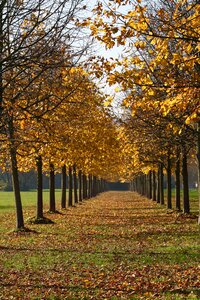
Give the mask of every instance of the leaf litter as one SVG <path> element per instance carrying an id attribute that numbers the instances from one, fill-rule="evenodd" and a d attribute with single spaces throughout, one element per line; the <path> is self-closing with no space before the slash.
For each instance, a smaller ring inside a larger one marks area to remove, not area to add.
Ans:
<path id="1" fill-rule="evenodd" d="M 87 201 L 82 205 L 78 205 L 74 208 L 67 209 L 64 213 L 52 215 L 51 219 L 56 223 L 52 225 L 30 225 L 31 230 L 36 230 L 36 234 L 13 235 L 5 233 L 1 234 L 0 259 L 0 299 L 47 299 L 51 300 L 74 299 L 185 299 L 200 299 L 200 260 L 199 229 L 195 219 L 190 219 L 185 222 L 185 218 L 179 218 L 178 223 L 176 214 L 166 214 L 166 208 L 133 192 L 107 192 Z M 14 221 L 13 214 L 8 222 L 4 217 L 1 222 L 8 232 Z"/>

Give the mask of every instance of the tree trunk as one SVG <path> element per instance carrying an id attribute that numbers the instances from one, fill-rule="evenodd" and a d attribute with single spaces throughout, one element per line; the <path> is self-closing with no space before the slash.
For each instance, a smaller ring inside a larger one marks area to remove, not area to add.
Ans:
<path id="1" fill-rule="evenodd" d="M 153 176 L 152 174 L 153 178 L 153 189 L 152 200 L 155 201 L 156 201 L 156 173 L 157 172 L 153 171 Z"/>
<path id="2" fill-rule="evenodd" d="M 10 153 L 11 165 L 12 173 L 13 187 L 15 200 L 16 212 L 16 227 L 17 229 L 21 229 L 24 228 L 24 222 L 22 206 L 20 191 L 19 178 L 16 153 L 16 148 L 15 144 L 14 137 L 13 120 L 11 115 L 11 118 L 9 122 L 9 131 L 10 149 Z"/>
<path id="3" fill-rule="evenodd" d="M 78 179 L 79 181 L 78 185 L 79 191 L 79 202 L 82 202 L 82 172 L 83 171 L 79 170 L 78 175 Z"/>
<path id="4" fill-rule="evenodd" d="M 167 207 L 168 209 L 172 209 L 172 198 L 171 183 L 171 160 L 170 156 L 168 156 L 167 167 Z"/>
<path id="5" fill-rule="evenodd" d="M 146 196 L 149 200 L 150 196 L 150 180 L 149 173 L 145 175 L 146 179 Z"/>
<path id="6" fill-rule="evenodd" d="M 199 206 L 199 212 L 198 223 L 200 226 L 200 122 L 198 122 L 197 127 L 198 136 L 197 145 L 197 152 L 198 168 L 198 190 Z"/>
<path id="7" fill-rule="evenodd" d="M 3 13 L 4 7 L 7 1 L 0 1 L 2 2 L 0 6 L 0 118 L 2 114 L 3 95 L 3 75 L 2 77 L 3 71 L 2 72 L 3 67 L 3 63 L 2 65 L 3 57 L 2 58 L 3 51 L 3 46 L 4 48 L 3 41 L 3 22 L 2 17 L 3 19 Z"/>
<path id="8" fill-rule="evenodd" d="M 182 170 L 183 188 L 183 212 L 186 213 L 190 213 L 189 196 L 189 191 L 188 178 L 187 161 L 187 154 L 185 149 L 183 146 L 182 163 Z"/>
<path id="9" fill-rule="evenodd" d="M 133 180 L 130 180 L 129 186 L 129 190 L 132 191 L 133 191 Z"/>
<path id="10" fill-rule="evenodd" d="M 156 196 L 157 200 L 157 203 L 160 203 L 160 171 L 158 167 L 157 176 L 157 198 Z"/>
<path id="11" fill-rule="evenodd" d="M 61 187 L 62 191 L 61 202 L 61 208 L 64 209 L 66 208 L 66 181 L 67 177 L 66 172 L 66 166 L 65 164 L 62 168 L 62 178 Z"/>
<path id="12" fill-rule="evenodd" d="M 50 164 L 50 179 L 49 183 L 50 195 L 50 204 L 49 211 L 55 213 L 56 211 L 55 194 L 55 173 L 54 166 L 51 162 Z"/>
<path id="13" fill-rule="evenodd" d="M 138 177 L 139 176 L 135 177 L 134 182 L 135 180 L 135 192 L 139 193 L 138 192 Z"/>
<path id="14" fill-rule="evenodd" d="M 145 174 L 143 175 L 144 181 L 144 193 L 145 197 L 147 197 L 148 199 L 149 189 L 149 179 L 147 174 Z"/>
<path id="15" fill-rule="evenodd" d="M 96 190 L 96 176 L 93 176 L 93 197 L 95 197 L 97 193 Z"/>
<path id="16" fill-rule="evenodd" d="M 83 178 L 84 192 L 84 199 L 87 199 L 88 197 L 87 181 L 87 177 L 84 173 Z"/>
<path id="17" fill-rule="evenodd" d="M 149 199 L 152 199 L 152 171 L 150 171 L 149 174 L 149 196 L 148 194 Z"/>
<path id="18" fill-rule="evenodd" d="M 88 176 L 88 198 L 91 198 L 92 196 L 92 176 L 90 173 Z"/>
<path id="19" fill-rule="evenodd" d="M 72 169 L 70 165 L 69 168 L 69 179 L 68 183 L 69 185 L 68 189 L 69 187 L 68 202 L 68 206 L 72 206 L 73 205 L 72 192 L 73 187 L 72 182 Z"/>
<path id="20" fill-rule="evenodd" d="M 178 152 L 177 154 L 176 164 L 175 173 L 175 186 L 176 184 L 175 189 L 175 202 L 176 210 L 181 210 L 180 197 L 180 158 Z"/>
<path id="21" fill-rule="evenodd" d="M 136 178 L 136 192 L 139 193 L 140 180 L 138 175 Z"/>
<path id="22" fill-rule="evenodd" d="M 103 191 L 103 179 L 101 177 L 100 182 L 100 193 L 104 192 Z"/>
<path id="23" fill-rule="evenodd" d="M 74 163 L 73 168 L 73 180 L 74 194 L 74 203 L 77 204 L 78 202 L 77 186 L 77 179 L 76 170 L 76 166 Z"/>
<path id="24" fill-rule="evenodd" d="M 94 197 L 94 187 L 93 185 L 94 181 L 93 183 L 94 178 L 90 173 L 89 177 L 90 176 L 88 188 L 89 188 L 89 192 L 88 190 L 89 194 L 90 199 L 91 198 Z"/>
<path id="25" fill-rule="evenodd" d="M 138 178 L 138 190 L 139 194 L 143 195 L 142 194 L 142 176 L 141 174 Z"/>
<path id="26" fill-rule="evenodd" d="M 106 184 L 104 179 L 102 179 L 102 189 L 104 193 L 106 189 Z"/>
<path id="27" fill-rule="evenodd" d="M 40 156 L 38 156 L 36 161 L 37 169 L 37 213 L 36 218 L 39 219 L 44 217 L 43 214 L 43 186 L 42 169 L 42 157 Z"/>
<path id="28" fill-rule="evenodd" d="M 164 204 L 164 180 L 163 167 L 163 163 L 161 163 L 160 166 L 160 202 L 163 206 Z"/>
<path id="29" fill-rule="evenodd" d="M 100 179 L 97 179 L 97 194 L 100 194 L 101 190 L 101 184 Z"/>
<path id="30" fill-rule="evenodd" d="M 144 173 L 142 176 L 142 183 L 143 187 L 142 194 L 144 196 L 146 196 L 146 185 L 147 187 L 146 182 L 146 176 Z"/>
<path id="31" fill-rule="evenodd" d="M 85 174 L 82 174 L 82 178 L 83 192 L 83 199 L 86 199 L 86 193 L 85 180 Z"/>
<path id="32" fill-rule="evenodd" d="M 97 177 L 96 182 L 96 195 L 100 194 L 99 193 L 99 179 Z"/>
<path id="33" fill-rule="evenodd" d="M 16 211 L 16 219 L 17 217 L 16 224 L 16 228 L 19 229 L 24 228 L 24 222 L 22 206 L 20 191 L 19 180 L 18 170 L 17 163 L 16 153 L 16 149 L 11 145 L 10 155 L 11 157 L 12 178 L 13 182 L 13 187 L 15 199 Z"/>

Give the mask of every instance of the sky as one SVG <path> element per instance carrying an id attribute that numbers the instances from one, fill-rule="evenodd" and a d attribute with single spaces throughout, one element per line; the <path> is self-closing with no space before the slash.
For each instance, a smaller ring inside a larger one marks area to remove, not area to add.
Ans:
<path id="1" fill-rule="evenodd" d="M 124 46 L 115 46 L 111 49 L 106 49 L 104 45 L 97 41 L 96 40 L 95 51 L 94 55 L 98 55 L 103 57 L 109 60 L 113 58 L 113 59 L 118 58 L 122 56 L 124 51 Z M 119 106 L 120 100 L 123 96 L 122 94 L 118 93 L 116 93 L 115 89 L 117 85 L 110 86 L 106 83 L 106 79 L 102 79 L 99 83 L 101 91 L 111 96 L 115 96 L 116 100 L 114 100 L 112 106 L 113 106 L 115 111 L 119 111 L 120 113 L 120 109 Z M 127 5 L 119 8 L 121 13 L 126 13 L 131 10 L 131 6 L 129 5 Z M 93 8 L 96 2 L 96 1 L 93 0 L 88 2 L 88 11 L 89 15 L 91 10 L 93 5 Z M 104 0 L 105 6 L 107 2 L 108 4 L 108 0 Z M 118 9 L 118 4 L 117 7 Z"/>

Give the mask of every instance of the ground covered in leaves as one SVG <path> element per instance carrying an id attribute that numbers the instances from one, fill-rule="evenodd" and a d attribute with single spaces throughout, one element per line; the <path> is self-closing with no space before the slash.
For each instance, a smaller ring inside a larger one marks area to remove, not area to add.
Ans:
<path id="1" fill-rule="evenodd" d="M 0 226 L 1 233 L 0 238 L 0 299 L 32 299 L 58 300 L 69 299 L 195 299 L 200 299 L 200 254 L 199 227 L 196 219 L 189 216 L 182 216 L 175 213 L 167 213 L 165 208 L 132 192 L 107 192 L 67 210 L 63 210 L 61 214 L 47 215 L 56 223 L 43 225 L 29 225 L 29 228 L 34 229 L 36 233 L 14 233 L 10 232 L 15 221 L 14 213 L 8 213 L 1 215 Z M 33 216 L 34 212 L 31 207 L 25 211 L 26 218 Z"/>

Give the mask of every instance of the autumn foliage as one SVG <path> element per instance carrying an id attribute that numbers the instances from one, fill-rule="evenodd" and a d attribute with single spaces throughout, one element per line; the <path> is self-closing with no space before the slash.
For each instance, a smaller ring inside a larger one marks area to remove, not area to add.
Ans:
<path id="1" fill-rule="evenodd" d="M 16 213 L 10 211 L 1 217 L 1 231 L 0 298 L 5 299 L 155 299 L 199 299 L 199 255 L 197 215 L 191 212 L 192 203 L 189 198 L 188 171 L 188 161 L 194 161 L 198 166 L 200 180 L 200 101 L 199 97 L 200 51 L 200 1 L 180 0 L 167 1 L 117 0 L 99 1 L 90 9 L 83 0 L 67 1 L 51 1 L 41 0 L 10 1 L 2 0 L 0 6 L 0 149 L 1 170 L 11 172 L 15 199 Z M 37 175 L 37 208 L 23 209 L 20 190 L 19 171 L 26 172 L 34 170 Z M 96 41 L 109 49 L 124 47 L 119 57 L 107 59 L 93 53 Z M 130 192 L 106 192 L 108 181 L 129 182 Z M 62 174 L 62 198 L 57 200 L 55 190 L 55 176 L 58 172 Z M 43 200 L 43 174 L 49 175 L 49 206 Z M 114 88 L 114 92 L 102 90 L 102 83 Z M 172 177 L 175 182 L 175 199 L 172 199 Z M 11 230 L 16 217 L 16 231 Z M 198 179 L 199 195 L 200 201 L 200 184 Z"/>
<path id="2" fill-rule="evenodd" d="M 185 213 L 190 213 L 187 160 L 195 155 L 196 148 L 200 149 L 199 144 L 199 16 L 199 3 L 195 1 L 178 0 L 167 3 L 161 0 L 151 4 L 140 1 L 108 1 L 108 5 L 100 1 L 92 9 L 93 16 L 80 16 L 80 11 L 86 11 L 87 6 L 77 0 L 70 6 L 68 2 L 62 1 L 49 7 L 45 0 L 34 7 L 30 7 L 31 2 L 12 4 L 9 12 L 5 0 L 2 4 L 0 13 L 2 19 L 0 29 L 4 38 L 0 48 L 0 53 L 2 57 L 0 85 L 1 93 L 1 110 L 2 114 L 0 138 L 2 143 L 1 160 L 1 169 L 12 171 L 17 213 L 17 227 L 24 227 L 19 186 L 18 171 L 38 170 L 38 161 L 41 161 L 42 172 L 61 172 L 62 168 L 73 169 L 73 176 L 79 173 L 87 177 L 92 176 L 97 180 L 130 181 L 133 187 L 138 186 L 132 182 L 140 178 L 143 185 L 149 184 L 149 189 L 155 189 L 156 182 L 152 183 L 153 174 L 157 173 L 157 201 L 163 197 L 163 171 L 167 178 L 167 208 L 171 209 L 171 174 L 176 173 L 177 193 L 180 188 L 180 172 L 182 176 L 184 194 L 183 209 Z M 90 30 L 91 35 L 108 49 L 118 46 L 124 46 L 124 51 L 120 58 L 108 60 L 99 56 L 88 56 L 87 52 L 90 47 L 90 39 L 84 44 L 87 35 L 84 31 Z M 122 115 L 115 115 L 111 109 L 113 96 L 102 92 L 96 81 L 105 75 L 109 86 L 116 85 L 115 93 L 119 93 L 120 97 Z M 7 15 L 13 15 L 6 27 L 3 21 Z M 179 199 L 177 198 L 177 209 L 181 209 Z M 18 31 L 13 28 L 15 17 Z M 17 39 L 19 46 L 14 45 Z M 152 197 L 152 190 L 148 196 Z"/>
<path id="3" fill-rule="evenodd" d="M 106 74 L 110 85 L 119 85 L 115 90 L 120 92 L 119 96 L 122 100 L 122 105 L 125 109 L 125 115 L 122 119 L 123 125 L 121 131 L 122 136 L 128 134 L 128 142 L 125 151 L 130 154 L 130 168 L 132 172 L 129 177 L 135 178 L 149 172 L 158 172 L 161 165 L 170 180 L 171 172 L 182 173 L 184 189 L 184 199 L 188 198 L 187 173 L 187 158 L 191 158 L 197 147 L 197 162 L 199 166 L 199 113 L 200 108 L 199 93 L 199 35 L 200 7 L 198 1 L 161 1 L 145 2 L 139 1 L 109 1 L 107 6 L 100 1 L 94 9 L 95 17 L 84 21 L 81 25 L 90 27 L 92 35 L 109 49 L 120 46 L 125 46 L 120 58 L 101 59 L 96 69 L 97 76 L 102 76 L 102 69 Z M 186 204 L 184 211 L 189 213 L 189 208 Z M 170 208 L 170 190 L 168 194 Z M 168 182 L 169 188 L 172 182 Z M 180 162 L 182 167 L 180 171 Z M 129 150 L 127 149 L 129 143 Z"/>

